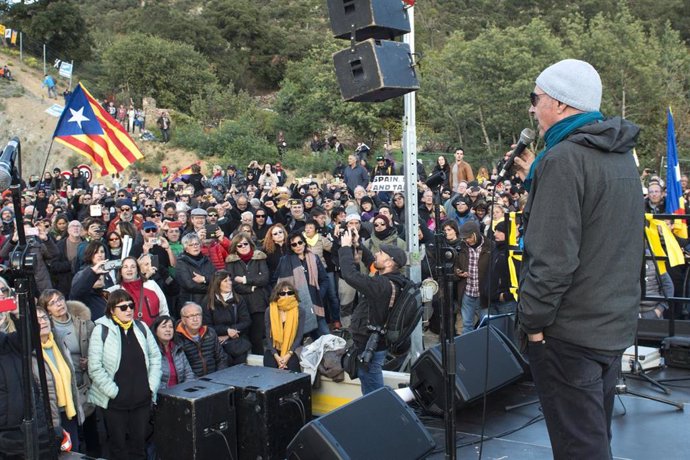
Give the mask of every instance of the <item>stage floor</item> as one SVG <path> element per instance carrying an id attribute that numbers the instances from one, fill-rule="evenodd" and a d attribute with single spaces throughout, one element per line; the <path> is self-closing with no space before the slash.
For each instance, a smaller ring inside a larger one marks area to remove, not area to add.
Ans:
<path id="1" fill-rule="evenodd" d="M 674 378 L 688 378 L 687 381 L 669 382 L 670 396 L 665 395 L 644 381 L 628 376 L 626 382 L 629 390 L 669 399 L 684 404 L 684 412 L 672 406 L 626 394 L 617 397 L 614 408 L 612 449 L 615 459 L 654 460 L 689 459 L 690 445 L 690 371 L 668 368 L 652 371 L 648 374 L 655 379 Z M 482 453 L 483 459 L 518 460 L 549 459 L 552 455 L 546 427 L 537 402 L 507 412 L 504 407 L 535 400 L 536 395 L 532 382 L 516 383 L 489 395 L 487 401 L 485 432 L 485 440 Z M 479 458 L 479 442 L 482 426 L 482 402 L 473 405 L 459 410 L 456 417 L 457 447 L 457 459 Z M 445 454 L 444 427 L 442 419 L 436 417 L 420 416 L 436 441 L 437 449 L 428 459 L 443 459 Z"/>

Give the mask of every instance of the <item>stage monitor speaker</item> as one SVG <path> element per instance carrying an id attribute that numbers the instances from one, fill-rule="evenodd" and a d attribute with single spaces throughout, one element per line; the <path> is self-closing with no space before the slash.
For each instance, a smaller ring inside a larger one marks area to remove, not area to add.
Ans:
<path id="1" fill-rule="evenodd" d="M 284 459 L 287 446 L 297 433 L 312 418 L 311 397 L 311 380 L 307 374 L 257 366 L 238 365 L 209 374 L 201 379 L 220 384 L 235 387 L 235 406 L 237 410 L 237 429 L 239 460 L 260 460 Z"/>
<path id="2" fill-rule="evenodd" d="M 194 380 L 177 385 L 159 392 L 155 421 L 154 437 L 158 455 L 163 460 L 225 458 L 237 458 L 236 423 L 234 388 L 226 385 L 220 385 L 209 382 Z"/>
<path id="3" fill-rule="evenodd" d="M 484 377 L 486 371 L 487 351 L 489 355 L 489 366 L 487 392 L 492 392 L 519 379 L 524 373 L 523 365 L 515 354 L 512 347 L 507 344 L 506 338 L 491 325 L 488 329 L 484 327 L 456 337 L 454 342 L 456 359 L 455 406 L 459 408 L 476 401 L 483 396 L 485 387 Z M 428 412 L 437 413 L 443 412 L 444 398 L 441 348 L 440 344 L 425 351 L 411 367 L 410 386 L 419 404 Z M 489 345 L 487 350 L 487 330 L 489 335 Z"/>
<path id="4" fill-rule="evenodd" d="M 424 458 L 435 448 L 435 442 L 426 429 L 414 413 L 390 388 L 384 387 L 357 399 L 307 424 L 297 435 L 288 446 L 287 455 L 288 460 L 359 459 L 415 459 Z"/>
<path id="5" fill-rule="evenodd" d="M 334 53 L 333 57 L 336 75 L 343 99 L 347 101 L 360 102 L 378 102 L 403 95 L 420 88 L 413 62 L 409 45 L 404 43 L 370 39 L 359 43 L 354 46 L 354 52 L 350 48 Z"/>
<path id="6" fill-rule="evenodd" d="M 353 31 L 355 32 L 355 41 L 361 41 L 369 38 L 384 39 L 391 39 L 411 32 L 411 28 L 408 14 L 401 0 L 327 0 L 329 16 L 334 37 L 344 39 L 350 39 Z"/>

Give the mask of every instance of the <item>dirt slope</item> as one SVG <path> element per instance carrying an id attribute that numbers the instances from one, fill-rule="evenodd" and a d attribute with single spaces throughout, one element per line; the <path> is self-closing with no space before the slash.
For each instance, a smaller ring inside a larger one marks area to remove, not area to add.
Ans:
<path id="1" fill-rule="evenodd" d="M 47 96 L 47 90 L 41 87 L 43 76 L 40 71 L 28 67 L 15 58 L 0 53 L 0 66 L 7 63 L 12 71 L 17 84 L 11 87 L 4 81 L 0 81 L 0 149 L 2 149 L 11 137 L 18 136 L 21 142 L 22 152 L 22 176 L 27 179 L 31 174 L 40 174 L 47 156 L 53 133 L 57 124 L 58 118 L 47 114 L 46 110 L 54 104 L 65 105 L 61 96 L 56 100 Z M 164 163 L 172 172 L 198 159 L 194 153 L 177 149 L 169 149 L 158 144 L 137 142 L 146 157 L 161 149 L 165 152 Z M 64 170 L 67 165 L 67 158 L 76 153 L 58 143 L 53 144 L 47 164 L 48 171 L 57 166 Z M 68 86 L 68 81 L 62 77 L 57 77 L 58 89 L 59 94 Z M 109 178 L 97 178 L 98 182 L 110 184 Z M 95 166 L 90 160 L 83 158 L 83 162 Z M 100 171 L 94 170 L 97 177 Z M 19 97 L 12 96 L 19 93 Z"/>

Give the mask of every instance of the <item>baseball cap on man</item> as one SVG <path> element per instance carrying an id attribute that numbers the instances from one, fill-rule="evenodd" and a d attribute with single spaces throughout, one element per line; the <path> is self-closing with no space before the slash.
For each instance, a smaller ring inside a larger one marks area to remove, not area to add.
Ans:
<path id="1" fill-rule="evenodd" d="M 459 229 L 459 239 L 463 239 L 471 237 L 473 234 L 476 235 L 480 233 L 479 224 L 475 221 L 466 221 Z"/>
<path id="2" fill-rule="evenodd" d="M 592 65 L 584 61 L 573 59 L 565 59 L 554 64 L 543 71 L 537 78 L 535 82 L 547 95 L 576 109 L 586 112 L 599 111 L 602 97 L 602 83 L 599 75 Z"/>
<path id="3" fill-rule="evenodd" d="M 380 250 L 386 254 L 400 267 L 406 266 L 407 261 L 407 256 L 404 250 L 396 246 L 387 244 L 380 245 Z"/>

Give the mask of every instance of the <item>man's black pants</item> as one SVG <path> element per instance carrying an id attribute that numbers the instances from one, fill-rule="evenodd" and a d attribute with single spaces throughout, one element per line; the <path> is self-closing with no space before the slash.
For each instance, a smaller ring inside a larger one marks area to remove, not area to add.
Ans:
<path id="1" fill-rule="evenodd" d="M 589 349 L 548 337 L 544 342 L 530 342 L 528 349 L 531 370 L 542 407 L 555 459 L 582 459 L 595 460 L 612 458 L 610 449 L 611 431 L 611 419 L 615 394 L 615 386 L 621 364 L 621 355 L 605 355 Z"/>

